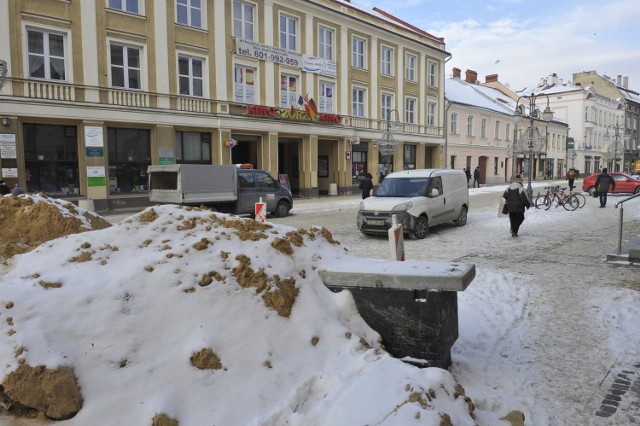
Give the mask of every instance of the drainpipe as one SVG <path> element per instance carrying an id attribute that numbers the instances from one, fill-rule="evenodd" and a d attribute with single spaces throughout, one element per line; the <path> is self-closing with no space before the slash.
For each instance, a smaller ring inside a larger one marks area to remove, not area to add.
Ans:
<path id="1" fill-rule="evenodd" d="M 448 169 L 448 130 L 447 132 L 448 124 L 447 126 L 448 120 L 448 110 L 452 104 L 450 101 L 447 106 L 446 92 L 444 96 L 445 104 L 445 111 L 443 123 L 444 127 L 443 132 L 444 130 L 444 169 Z M 444 61 L 445 65 L 452 57 L 451 53 Z M 443 92 L 446 86 L 446 82 L 443 86 Z"/>

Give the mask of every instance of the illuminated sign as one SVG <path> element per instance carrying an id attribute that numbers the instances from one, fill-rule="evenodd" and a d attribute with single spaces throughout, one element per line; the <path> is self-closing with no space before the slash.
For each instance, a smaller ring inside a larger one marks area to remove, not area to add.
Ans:
<path id="1" fill-rule="evenodd" d="M 301 121 L 308 121 L 335 124 L 340 124 L 342 117 L 336 114 L 320 113 L 314 113 L 306 110 L 290 108 L 280 108 L 257 105 L 247 105 L 247 114 L 250 115 L 260 117 L 281 119 L 285 119 Z"/>

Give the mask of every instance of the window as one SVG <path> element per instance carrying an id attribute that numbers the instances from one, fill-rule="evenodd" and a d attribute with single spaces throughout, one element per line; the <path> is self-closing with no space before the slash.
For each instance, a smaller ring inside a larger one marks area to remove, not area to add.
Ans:
<path id="1" fill-rule="evenodd" d="M 254 5 L 243 1 L 235 0 L 233 2 L 233 36 L 237 38 L 249 40 L 254 40 Z"/>
<path id="2" fill-rule="evenodd" d="M 139 10 L 138 0 L 108 0 L 108 8 L 112 9 L 138 14 Z"/>
<path id="3" fill-rule="evenodd" d="M 416 82 L 416 67 L 417 59 L 415 55 L 410 54 L 406 54 L 405 61 L 405 79 L 409 81 Z"/>
<path id="4" fill-rule="evenodd" d="M 353 37 L 352 42 L 352 65 L 354 68 L 365 69 L 365 40 L 357 37 Z"/>
<path id="5" fill-rule="evenodd" d="M 178 23 L 181 24 L 197 28 L 202 28 L 202 0 L 176 0 L 177 12 L 176 14 Z"/>
<path id="6" fill-rule="evenodd" d="M 383 93 L 381 96 L 381 118 L 385 120 L 390 119 L 391 117 L 391 112 L 393 108 L 393 95 L 391 94 Z"/>
<path id="7" fill-rule="evenodd" d="M 297 19 L 283 14 L 280 17 L 280 47 L 287 50 L 296 51 L 297 49 Z"/>
<path id="8" fill-rule="evenodd" d="M 510 127 L 510 123 L 506 123 L 505 138 L 506 141 L 509 141 L 510 139 L 510 132 L 511 134 Z"/>
<path id="9" fill-rule="evenodd" d="M 405 98 L 405 122 L 408 123 L 413 124 L 417 121 L 415 121 L 416 112 L 415 110 L 417 102 L 415 98 L 412 98 L 409 97 Z"/>
<path id="10" fill-rule="evenodd" d="M 251 104 L 255 103 L 255 91 L 256 69 L 254 68 L 241 65 L 236 65 L 234 69 L 234 100 L 237 102 L 247 103 Z"/>
<path id="11" fill-rule="evenodd" d="M 458 134 L 458 113 L 454 112 L 450 114 L 450 133 L 453 134 Z"/>
<path id="12" fill-rule="evenodd" d="M 499 159 L 498 157 L 494 157 L 494 163 L 493 161 L 494 168 L 493 166 L 494 171 L 494 175 L 498 175 L 498 169 Z"/>
<path id="13" fill-rule="evenodd" d="M 427 83 L 429 86 L 436 87 L 437 85 L 437 63 L 433 61 L 429 60 L 427 62 L 427 73 L 428 71 L 427 79 Z"/>
<path id="14" fill-rule="evenodd" d="M 180 95 L 185 95 L 203 97 L 203 60 L 201 59 L 180 55 L 178 59 L 179 89 Z"/>
<path id="15" fill-rule="evenodd" d="M 356 117 L 365 117 L 365 89 L 359 88 L 352 88 L 352 115 Z"/>
<path id="16" fill-rule="evenodd" d="M 334 83 L 332 82 L 320 80 L 319 85 L 319 100 L 318 111 L 322 113 L 333 113 L 333 103 Z"/>
<path id="17" fill-rule="evenodd" d="M 430 126 L 436 126 L 436 120 L 437 106 L 436 102 L 430 101 L 428 101 L 427 106 L 427 125 Z"/>
<path id="18" fill-rule="evenodd" d="M 114 87 L 119 87 L 131 89 L 141 89 L 141 76 L 140 49 L 136 47 L 127 46 L 115 43 L 112 43 L 110 47 L 111 75 L 111 85 Z"/>
<path id="19" fill-rule="evenodd" d="M 383 46 L 381 48 L 381 72 L 383 75 L 390 76 L 392 75 L 392 65 L 393 49 Z"/>
<path id="20" fill-rule="evenodd" d="M 406 144 L 403 148 L 403 169 L 407 170 L 416 169 L 416 145 L 410 145 Z"/>
<path id="21" fill-rule="evenodd" d="M 211 164 L 211 133 L 186 132 L 178 131 L 176 133 L 176 163 L 196 163 Z"/>
<path id="22" fill-rule="evenodd" d="M 487 136 L 487 120 L 486 118 L 482 118 L 481 121 L 481 136 L 482 138 L 486 138 Z"/>
<path id="23" fill-rule="evenodd" d="M 285 74 L 281 74 L 280 106 L 284 108 L 288 108 L 293 105 L 297 105 L 298 97 L 298 76 Z"/>
<path id="24" fill-rule="evenodd" d="M 51 80 L 66 80 L 65 37 L 64 35 L 42 31 L 32 30 L 27 31 L 28 42 L 27 46 L 28 52 L 29 77 Z"/>
<path id="25" fill-rule="evenodd" d="M 150 156 L 150 131 L 145 129 L 119 128 L 107 128 L 110 193 L 132 193 L 143 191 L 148 184 L 146 173 L 148 166 L 151 165 Z"/>
<path id="26" fill-rule="evenodd" d="M 495 139 L 500 139 L 500 121 L 495 121 L 494 136 Z"/>
<path id="27" fill-rule="evenodd" d="M 474 124 L 474 120 L 473 116 L 468 116 L 467 119 L 467 136 L 474 136 L 474 132 L 473 130 Z"/>
<path id="28" fill-rule="evenodd" d="M 319 42 L 318 51 L 318 56 L 323 59 L 332 60 L 333 58 L 334 31 L 331 29 L 321 26 L 320 26 L 318 30 L 318 38 Z"/>

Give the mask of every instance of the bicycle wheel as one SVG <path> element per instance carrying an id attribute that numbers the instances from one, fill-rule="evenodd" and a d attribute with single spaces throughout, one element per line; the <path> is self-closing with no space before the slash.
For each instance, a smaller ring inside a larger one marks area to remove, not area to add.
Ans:
<path id="1" fill-rule="evenodd" d="M 562 205 L 562 201 L 561 197 L 557 194 L 554 193 L 549 196 L 548 204 L 546 208 L 547 210 L 551 208 L 553 206 L 557 208 L 561 205 Z"/>
<path id="2" fill-rule="evenodd" d="M 581 193 L 574 193 L 573 195 L 578 198 L 578 199 L 580 203 L 579 208 L 581 208 L 585 206 L 587 201 L 585 196 Z"/>
<path id="3" fill-rule="evenodd" d="M 543 209 L 548 210 L 551 204 L 551 196 L 547 194 L 543 195 L 541 195 L 537 197 L 536 197 L 534 206 L 539 209 Z"/>
<path id="4" fill-rule="evenodd" d="M 565 197 L 564 197 L 562 201 L 562 204 L 564 208 L 568 211 L 572 211 L 576 210 L 579 206 L 580 205 L 580 201 L 578 199 L 575 195 L 569 195 Z"/>

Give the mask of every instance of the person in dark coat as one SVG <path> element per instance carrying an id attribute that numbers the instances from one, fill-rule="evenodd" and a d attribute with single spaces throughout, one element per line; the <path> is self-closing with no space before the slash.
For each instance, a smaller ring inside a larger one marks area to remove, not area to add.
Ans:
<path id="1" fill-rule="evenodd" d="M 575 170 L 572 167 L 568 172 L 566 177 L 568 181 L 569 189 L 571 191 L 575 188 L 574 181 L 577 178 Z"/>
<path id="2" fill-rule="evenodd" d="M 474 179 L 473 186 L 475 189 L 477 183 L 479 189 L 480 183 L 480 171 L 478 166 L 477 166 L 474 171 L 473 177 Z"/>
<path id="3" fill-rule="evenodd" d="M 469 187 L 471 179 L 471 175 L 470 168 L 463 168 L 463 170 L 465 173 L 467 180 L 468 187 Z"/>
<path id="4" fill-rule="evenodd" d="M 364 179 L 360 181 L 359 187 L 362 191 L 362 199 L 365 199 L 370 196 L 371 192 L 373 188 L 372 180 L 372 176 L 370 173 L 366 173 L 365 177 Z"/>
<path id="5" fill-rule="evenodd" d="M 529 209 L 531 205 L 530 201 L 522 184 L 523 180 L 520 174 L 516 174 L 515 181 L 503 192 L 503 197 L 508 210 L 510 222 L 510 231 L 512 237 L 518 237 L 518 231 L 525 218 L 525 209 Z"/>
<path id="6" fill-rule="evenodd" d="M 600 204 L 600 208 L 606 207 L 607 199 L 607 194 L 609 191 L 609 187 L 611 187 L 611 192 L 615 191 L 615 182 L 611 175 L 608 174 L 607 168 L 603 168 L 601 174 L 596 178 L 595 185 L 595 190 L 598 192 Z"/>
<path id="7" fill-rule="evenodd" d="M 0 196 L 3 196 L 11 193 L 11 191 L 10 189 L 4 180 L 0 180 Z"/>

